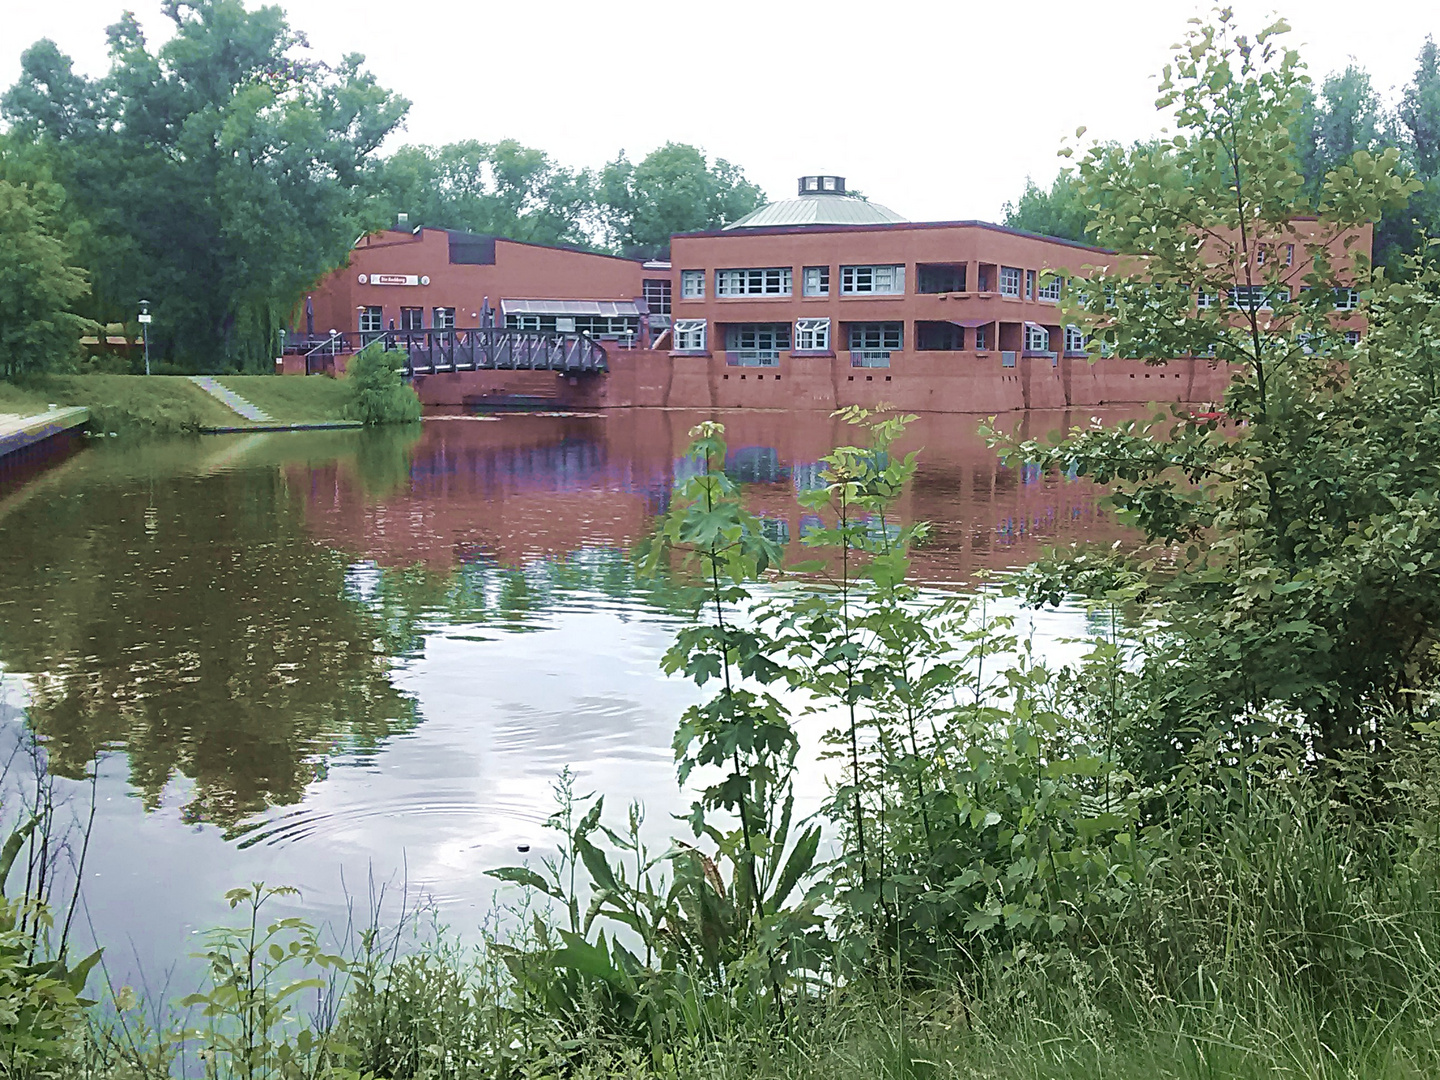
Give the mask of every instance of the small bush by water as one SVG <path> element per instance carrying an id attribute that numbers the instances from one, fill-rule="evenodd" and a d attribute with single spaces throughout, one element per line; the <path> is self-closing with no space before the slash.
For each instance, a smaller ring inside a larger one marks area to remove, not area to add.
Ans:
<path id="1" fill-rule="evenodd" d="M 345 380 L 350 395 L 344 411 L 347 417 L 369 424 L 387 424 L 412 422 L 421 418 L 421 404 L 414 390 L 404 382 L 401 374 L 406 358 L 404 351 L 387 349 L 379 342 L 374 342 L 360 351 L 349 363 Z"/>

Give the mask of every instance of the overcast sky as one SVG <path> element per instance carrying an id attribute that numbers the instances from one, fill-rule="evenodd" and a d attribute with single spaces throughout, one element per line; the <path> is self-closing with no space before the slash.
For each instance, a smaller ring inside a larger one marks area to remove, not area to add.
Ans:
<path id="1" fill-rule="evenodd" d="M 1191 16 L 1211 8 L 1185 0 L 1068 0 L 953 0 L 817 3 L 812 0 L 733 0 L 729 3 L 475 2 L 468 0 L 290 0 L 284 6 L 322 60 L 361 51 L 381 83 L 414 102 L 399 141 L 432 143 L 514 137 L 571 166 L 599 166 L 623 148 L 634 160 L 668 140 L 689 142 L 739 165 L 775 199 L 792 194 L 798 174 L 829 171 L 910 219 L 997 218 L 1031 175 L 1043 183 L 1054 175 L 1061 138 L 1083 123 L 1098 137 L 1130 140 L 1153 133 L 1160 125 L 1153 108 L 1155 77 Z M 1390 99 L 1409 81 L 1425 35 L 1440 36 L 1440 4 L 1433 0 L 1296 0 L 1283 4 L 1239 0 L 1234 5 L 1249 30 L 1262 26 L 1277 9 L 1293 23 L 1295 40 L 1316 77 L 1358 60 Z M 155 41 L 168 31 L 157 0 L 1 0 L 0 85 L 14 82 L 22 50 L 37 38 L 52 37 L 88 75 L 105 67 L 104 29 L 128 5 Z"/>

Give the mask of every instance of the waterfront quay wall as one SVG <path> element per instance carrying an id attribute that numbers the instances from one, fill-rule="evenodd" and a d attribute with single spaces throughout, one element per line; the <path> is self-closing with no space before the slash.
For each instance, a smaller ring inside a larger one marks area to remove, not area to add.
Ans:
<path id="1" fill-rule="evenodd" d="M 847 352 L 828 356 L 782 356 L 775 367 L 742 367 L 728 364 L 724 355 L 690 356 L 657 351 L 611 349 L 607 375 L 570 375 L 540 371 L 487 370 L 415 376 L 413 383 L 425 407 L 435 409 L 487 409 L 523 405 L 567 409 L 639 408 L 832 410 L 851 405 L 871 407 L 884 403 L 904 411 L 969 414 L 1158 402 L 1212 405 L 1220 402 L 1233 375 L 1228 367 L 1192 357 L 1152 366 L 1139 361 L 1104 358 L 1091 362 L 1082 357 L 1017 357 L 1013 367 L 1004 367 L 1000 356 L 969 356 L 950 353 L 892 353 L 890 368 L 854 367 Z"/>

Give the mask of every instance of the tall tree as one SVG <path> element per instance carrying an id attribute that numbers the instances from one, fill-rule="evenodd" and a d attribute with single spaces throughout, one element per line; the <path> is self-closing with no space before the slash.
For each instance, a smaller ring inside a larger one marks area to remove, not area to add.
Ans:
<path id="1" fill-rule="evenodd" d="M 721 227 L 750 213 L 765 201 L 763 190 L 746 179 L 741 169 L 720 158 L 711 165 L 702 151 L 687 144 L 668 143 L 647 155 L 638 165 L 632 164 L 623 152 L 603 169 L 599 181 L 599 214 L 606 239 L 622 253 L 634 256 L 652 256 L 667 251 L 671 234 Z"/>
<path id="2" fill-rule="evenodd" d="M 382 196 L 393 213 L 406 212 L 411 223 L 494 235 L 538 243 L 589 245 L 594 208 L 594 177 L 587 169 L 577 172 L 558 166 L 543 152 L 509 139 L 490 144 L 472 140 L 432 147 L 403 147 L 385 161 L 381 177 Z"/>
<path id="3" fill-rule="evenodd" d="M 38 42 L 22 56 L 22 76 L 0 102 L 17 135 L 44 149 L 79 212 L 93 225 L 83 256 L 95 280 L 93 314 L 103 321 L 128 318 L 142 297 L 153 304 L 152 342 L 168 360 L 189 368 L 263 368 L 296 299 L 317 277 L 342 262 L 354 235 L 376 221 L 380 208 L 368 198 L 375 149 L 400 122 L 409 103 L 378 86 L 355 54 L 333 65 L 310 58 L 305 38 L 291 29 L 278 6 L 247 10 L 243 0 L 166 0 L 162 10 L 174 24 L 173 38 L 152 51 L 130 12 L 109 28 L 110 70 L 94 81 L 75 75 L 69 60 L 49 41 Z"/>
<path id="4" fill-rule="evenodd" d="M 1166 756 L 1196 737 L 1227 741 L 1279 729 L 1308 740 L 1317 757 L 1376 745 L 1368 725 L 1376 706 L 1404 712 L 1435 672 L 1435 627 L 1440 624 L 1440 534 L 1432 522 L 1440 444 L 1434 358 L 1424 347 L 1438 333 L 1430 292 L 1400 286 L 1370 312 L 1381 331 L 1358 352 L 1346 343 L 1334 318 L 1338 287 L 1357 282 L 1367 300 L 1376 288 L 1358 238 L 1379 213 L 1401 206 L 1417 186 L 1399 166 L 1399 152 L 1357 150 L 1345 165 L 1327 172 L 1312 202 L 1291 136 L 1307 82 L 1298 55 L 1283 45 L 1283 21 L 1252 36 L 1238 32 L 1227 10 L 1216 24 L 1195 29 L 1165 71 L 1158 105 L 1171 116 L 1171 142 L 1114 160 L 1093 152 L 1079 166 L 1101 243 L 1129 256 L 1115 272 L 1087 274 L 1070 310 L 1091 326 L 1103 350 L 1160 364 L 1173 357 L 1214 356 L 1237 376 L 1224 401 L 1234 428 L 1180 414 L 1169 424 L 1091 427 L 1019 450 L 1023 458 L 1084 473 L 1112 486 L 1118 512 L 1161 546 L 1162 576 L 1146 557 L 1122 558 L 1124 578 L 1148 581 L 1157 631 L 1146 648 L 1167 718 L 1155 731 L 1155 752 Z M 1083 559 L 1066 562 L 1065 580 L 1074 586 L 1095 569 Z M 1312 214 L 1305 243 L 1295 243 L 1294 216 Z"/>
<path id="5" fill-rule="evenodd" d="M 1003 223 L 1009 227 L 1033 233 L 1086 243 L 1086 229 L 1090 214 L 1084 203 L 1081 186 L 1073 171 L 1063 168 L 1054 179 L 1048 191 L 1036 185 L 1032 179 L 1027 177 L 1025 190 L 1016 202 L 1006 202 L 1003 211 Z"/>
<path id="6" fill-rule="evenodd" d="M 1417 67 L 1411 83 L 1404 89 L 1397 110 L 1399 126 L 1396 135 L 1404 154 L 1414 168 L 1421 185 L 1402 210 L 1386 214 L 1377 229 L 1377 257 L 1388 265 L 1398 264 L 1400 254 L 1418 252 L 1430 237 L 1440 236 L 1440 48 L 1428 36 L 1417 58 Z"/>
<path id="7" fill-rule="evenodd" d="M 7 147 L 9 140 L 0 135 L 0 377 L 12 377 L 62 366 L 76 355 L 86 322 L 76 311 L 90 290 L 84 271 L 74 264 L 73 244 L 63 218 L 64 192 L 42 169 Z"/>

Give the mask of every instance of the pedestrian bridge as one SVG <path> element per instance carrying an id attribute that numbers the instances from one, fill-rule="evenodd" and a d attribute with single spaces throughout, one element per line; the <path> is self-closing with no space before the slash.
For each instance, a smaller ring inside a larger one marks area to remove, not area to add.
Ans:
<path id="1" fill-rule="evenodd" d="M 482 370 L 539 370 L 570 374 L 600 374 L 609 371 L 605 347 L 585 333 L 519 330 L 500 327 L 407 330 L 328 335 L 311 339 L 291 339 L 286 350 L 304 353 L 308 370 L 320 370 L 327 358 L 351 353 L 377 342 L 388 350 L 400 350 L 407 356 L 402 372 L 407 376 Z"/>

